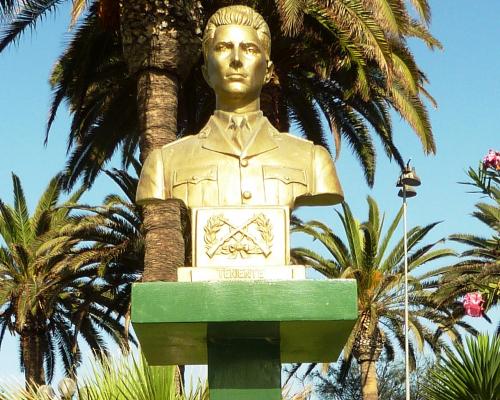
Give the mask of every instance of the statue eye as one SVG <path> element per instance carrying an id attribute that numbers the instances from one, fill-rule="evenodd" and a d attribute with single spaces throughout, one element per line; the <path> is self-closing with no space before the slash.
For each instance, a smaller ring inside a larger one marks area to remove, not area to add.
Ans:
<path id="1" fill-rule="evenodd" d="M 251 54 L 256 54 L 260 53 L 260 49 L 259 48 L 256 44 L 252 43 L 244 43 L 246 44 L 242 44 L 241 47 L 246 53 Z"/>
<path id="2" fill-rule="evenodd" d="M 249 46 L 247 46 L 246 50 L 248 53 L 255 54 L 259 53 L 259 50 L 257 46 L 251 45 Z"/>
<path id="3" fill-rule="evenodd" d="M 214 50 L 218 52 L 221 52 L 229 49 L 230 48 L 230 44 L 226 43 L 218 43 L 214 46 Z"/>

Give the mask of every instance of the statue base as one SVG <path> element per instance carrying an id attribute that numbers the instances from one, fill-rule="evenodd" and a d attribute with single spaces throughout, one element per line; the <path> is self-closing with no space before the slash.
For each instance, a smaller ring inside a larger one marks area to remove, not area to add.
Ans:
<path id="1" fill-rule="evenodd" d="M 151 282 L 134 284 L 132 290 L 132 318 L 133 326 L 149 365 L 178 365 L 208 364 L 208 371 L 211 400 L 279 400 L 281 388 L 281 363 L 306 362 L 331 362 L 337 360 L 357 318 L 357 293 L 356 280 L 331 280 L 264 281 L 242 282 L 233 281 L 211 282 Z"/>

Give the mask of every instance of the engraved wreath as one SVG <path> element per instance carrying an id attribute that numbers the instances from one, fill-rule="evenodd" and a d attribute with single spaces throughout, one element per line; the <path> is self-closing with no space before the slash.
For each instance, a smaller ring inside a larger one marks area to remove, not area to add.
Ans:
<path id="1" fill-rule="evenodd" d="M 251 255 L 263 255 L 267 257 L 271 254 L 271 250 L 273 238 L 272 225 L 268 217 L 264 213 L 254 215 L 243 224 L 238 226 L 233 224 L 222 214 L 211 216 L 208 220 L 204 228 L 205 233 L 204 238 L 206 254 L 211 258 L 216 255 L 229 255 L 234 258 L 238 257 L 245 258 Z M 227 229 L 227 233 L 219 234 L 225 226 Z M 252 231 L 253 226 L 257 232 Z"/>

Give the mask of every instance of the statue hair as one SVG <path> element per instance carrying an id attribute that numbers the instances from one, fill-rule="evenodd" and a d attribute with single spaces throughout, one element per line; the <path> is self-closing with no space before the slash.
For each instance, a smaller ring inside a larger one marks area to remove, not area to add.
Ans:
<path id="1" fill-rule="evenodd" d="M 266 57 L 269 61 L 271 46 L 271 39 L 269 27 L 261 15 L 251 8 L 247 6 L 239 5 L 234 5 L 221 8 L 214 13 L 209 19 L 203 34 L 202 47 L 205 61 L 207 57 L 208 47 L 215 34 L 215 31 L 217 27 L 225 25 L 242 25 L 251 27 L 255 29 L 258 37 L 265 51 Z"/>

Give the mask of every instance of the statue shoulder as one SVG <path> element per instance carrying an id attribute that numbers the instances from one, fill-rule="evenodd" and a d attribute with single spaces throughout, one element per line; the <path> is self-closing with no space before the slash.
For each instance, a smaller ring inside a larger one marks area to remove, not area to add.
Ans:
<path id="1" fill-rule="evenodd" d="M 333 165 L 333 159 L 328 149 L 321 145 L 317 145 L 311 141 L 294 135 L 289 133 L 276 131 L 281 143 L 280 145 L 288 151 L 300 151 L 308 160 L 310 156 L 317 165 Z"/>
<path id="2" fill-rule="evenodd" d="M 332 164 L 333 166 L 333 160 L 331 155 L 329 151 L 324 147 L 320 145 L 314 145 L 314 150 L 316 162 L 321 164 Z"/>
<path id="3" fill-rule="evenodd" d="M 311 141 L 307 139 L 294 135 L 290 133 L 281 133 L 282 135 L 286 135 L 286 137 L 296 141 L 299 143 L 304 144 L 314 145 L 315 144 Z"/>
<path id="4" fill-rule="evenodd" d="M 166 145 L 161 148 L 163 153 L 166 153 L 179 150 L 185 147 L 190 147 L 198 143 L 201 139 L 205 139 L 209 134 L 212 128 L 210 124 L 211 123 L 207 123 L 200 131 L 199 133 L 186 136 L 182 138 L 176 140 Z"/>
<path id="5" fill-rule="evenodd" d="M 161 147 L 161 151 L 163 154 L 179 150 L 186 146 L 189 146 L 198 141 L 198 135 L 189 135 L 174 141 Z"/>
<path id="6" fill-rule="evenodd" d="M 285 143 L 286 143 L 291 146 L 298 146 L 302 148 L 307 151 L 312 151 L 315 145 L 312 141 L 297 136 L 287 132 L 280 132 L 276 131 L 278 136 L 279 137 L 280 137 L 284 144 Z"/>

